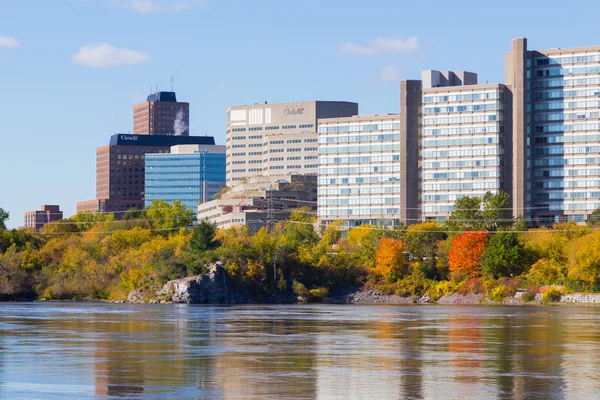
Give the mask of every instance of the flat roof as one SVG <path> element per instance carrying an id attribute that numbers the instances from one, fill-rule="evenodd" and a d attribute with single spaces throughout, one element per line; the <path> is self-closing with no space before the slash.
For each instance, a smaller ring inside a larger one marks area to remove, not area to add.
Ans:
<path id="1" fill-rule="evenodd" d="M 189 136 L 167 135 L 147 135 L 125 134 L 115 134 L 110 137 L 109 145 L 132 146 L 145 146 L 168 147 L 187 144 L 208 145 L 215 145 L 214 137 L 210 136 Z"/>

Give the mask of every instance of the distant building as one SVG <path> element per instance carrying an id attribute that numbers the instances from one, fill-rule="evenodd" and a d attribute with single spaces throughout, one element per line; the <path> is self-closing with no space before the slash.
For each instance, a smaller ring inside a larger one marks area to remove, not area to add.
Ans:
<path id="1" fill-rule="evenodd" d="M 63 219 L 63 213 L 58 205 L 42 205 L 41 210 L 31 211 L 25 213 L 24 222 L 24 226 L 28 228 L 32 228 L 38 230 L 42 228 L 46 224 L 55 221 Z"/>
<path id="2" fill-rule="evenodd" d="M 238 185 L 222 195 L 221 199 L 211 201 L 198 206 L 198 221 L 206 220 L 216 223 L 219 228 L 227 228 L 237 225 L 247 225 L 252 233 L 256 232 L 262 227 L 267 225 L 269 202 L 268 198 L 272 195 L 272 204 L 275 222 L 288 219 L 292 211 L 298 208 L 307 207 L 316 217 L 317 201 L 317 185 L 315 176 L 298 176 L 290 176 L 288 181 L 274 181 L 265 177 L 254 177 L 249 179 L 243 184 Z"/>
<path id="3" fill-rule="evenodd" d="M 317 119 L 322 118 L 347 117 L 358 114 L 358 104 L 349 102 L 321 101 L 270 104 L 260 104 L 244 106 L 232 106 L 227 109 L 226 134 L 227 158 L 227 185 L 231 187 L 253 176 L 271 176 L 283 179 L 295 174 L 317 175 L 318 166 Z"/>
<path id="4" fill-rule="evenodd" d="M 214 138 L 206 136 L 172 136 L 118 134 L 111 136 L 109 145 L 97 148 L 96 165 L 96 200 L 86 201 L 77 204 L 77 212 L 87 211 L 92 212 L 113 212 L 118 219 L 124 212 L 132 208 L 139 209 L 144 209 L 145 177 L 145 155 L 152 153 L 169 153 L 171 146 L 183 144 L 198 145 L 214 145 Z"/>
<path id="5" fill-rule="evenodd" d="M 171 203 L 177 200 L 181 201 L 187 208 L 196 211 L 199 204 L 212 200 L 214 195 L 219 192 L 225 185 L 226 158 L 224 145 L 178 145 L 171 147 L 169 155 L 164 153 L 147 154 L 145 158 L 145 207 L 149 207 L 153 200 L 163 200 Z"/>
<path id="6" fill-rule="evenodd" d="M 148 96 L 146 102 L 134 106 L 133 125 L 134 129 L 133 133 L 141 135 L 172 135 L 189 136 L 189 103 L 185 102 L 177 102 L 176 96 L 175 92 L 158 92 Z"/>

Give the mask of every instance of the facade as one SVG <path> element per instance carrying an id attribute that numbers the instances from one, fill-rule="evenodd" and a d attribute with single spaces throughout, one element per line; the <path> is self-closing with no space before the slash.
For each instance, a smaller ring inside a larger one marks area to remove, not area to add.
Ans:
<path id="1" fill-rule="evenodd" d="M 146 154 L 145 159 L 145 207 L 150 206 L 153 200 L 164 200 L 170 203 L 176 200 L 181 201 L 188 209 L 197 210 L 198 205 L 212 200 L 214 195 L 219 192 L 225 185 L 225 167 L 226 161 L 225 146 L 205 145 L 179 145 L 171 147 L 170 153 L 164 153 Z"/>
<path id="2" fill-rule="evenodd" d="M 180 144 L 214 145 L 214 138 L 205 136 L 200 137 L 194 136 L 171 136 L 116 134 L 111 137 L 108 146 L 98 147 L 96 154 L 96 200 L 81 202 L 77 204 L 77 211 L 102 212 L 110 212 L 115 213 L 115 217 L 120 218 L 124 212 L 130 209 L 144 209 L 145 179 L 145 155 L 153 153 L 169 153 L 171 147 Z"/>
<path id="3" fill-rule="evenodd" d="M 421 169 L 421 216 L 423 220 L 447 218 L 454 208 L 455 201 L 462 197 L 482 197 L 487 192 L 494 194 L 504 191 L 511 192 L 505 187 L 504 152 L 504 110 L 505 88 L 503 84 L 477 84 L 477 75 L 472 73 L 456 72 L 423 71 L 422 108 Z M 468 76 L 468 80 L 452 80 L 438 81 L 432 86 L 428 77 L 437 75 Z"/>
<path id="4" fill-rule="evenodd" d="M 235 186 L 223 194 L 220 199 L 207 202 L 198 206 L 198 220 L 207 220 L 216 223 L 219 228 L 227 228 L 237 225 L 247 225 L 252 233 L 267 225 L 269 204 L 269 196 L 271 196 L 274 222 L 286 220 L 292 211 L 298 208 L 307 208 L 316 215 L 317 207 L 317 184 L 315 176 L 290 176 L 288 180 L 275 180 L 268 177 L 256 177 L 250 178 L 243 183 Z"/>
<path id="5" fill-rule="evenodd" d="M 327 224 L 339 220 L 343 220 L 346 227 L 358 226 L 362 224 L 394 226 L 401 222 L 401 190 L 400 173 L 402 157 L 401 152 L 401 122 L 399 114 L 391 115 L 368 115 L 343 118 L 320 119 L 318 128 L 319 136 L 318 214 L 320 222 Z"/>
<path id="6" fill-rule="evenodd" d="M 158 92 L 148 96 L 146 102 L 134 106 L 133 123 L 133 133 L 137 135 L 174 135 L 189 136 L 189 103 L 185 102 L 177 102 L 176 96 L 175 92 Z"/>
<path id="7" fill-rule="evenodd" d="M 235 106 L 227 109 L 226 143 L 227 153 L 227 186 L 231 187 L 253 176 L 276 176 L 284 178 L 293 174 L 316 175 L 318 168 L 317 120 L 321 118 L 344 117 L 358 114 L 358 104 L 347 102 L 312 101 L 299 103 L 277 104 L 258 104 L 247 106 Z"/>
<path id="8" fill-rule="evenodd" d="M 600 46 L 543 50 L 528 50 L 526 38 L 513 39 L 511 51 L 506 54 L 505 80 L 512 94 L 512 123 L 513 135 L 512 146 L 514 178 L 513 183 L 513 212 L 515 216 L 523 216 L 534 224 L 548 224 L 566 219 L 583 222 L 592 211 L 600 206 Z"/>
<path id="9" fill-rule="evenodd" d="M 63 213 L 58 205 L 42 205 L 40 210 L 26 212 L 24 218 L 24 225 L 26 228 L 30 228 L 38 230 L 42 228 L 45 224 L 63 219 Z"/>

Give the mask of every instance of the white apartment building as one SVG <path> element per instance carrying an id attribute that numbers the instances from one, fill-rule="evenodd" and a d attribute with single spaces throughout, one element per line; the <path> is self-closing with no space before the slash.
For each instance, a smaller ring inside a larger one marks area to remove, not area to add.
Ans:
<path id="1" fill-rule="evenodd" d="M 358 226 L 362 224 L 394 226 L 400 222 L 400 116 L 395 115 L 368 115 L 343 118 L 320 119 L 318 128 L 319 136 L 318 212 L 319 222 L 326 224 L 339 220 L 343 220 L 346 227 Z"/>
<path id="2" fill-rule="evenodd" d="M 421 215 L 423 220 L 447 218 L 454 208 L 455 201 L 463 196 L 482 197 L 486 192 L 497 193 L 504 190 L 504 105 L 505 87 L 501 84 L 477 84 L 476 74 L 430 71 L 423 71 L 421 158 Z M 470 79 L 430 79 L 437 74 L 448 76 L 466 76 Z"/>

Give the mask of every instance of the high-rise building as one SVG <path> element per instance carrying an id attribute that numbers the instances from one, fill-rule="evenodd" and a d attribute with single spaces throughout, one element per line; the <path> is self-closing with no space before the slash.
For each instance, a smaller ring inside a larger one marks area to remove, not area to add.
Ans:
<path id="1" fill-rule="evenodd" d="M 227 109 L 226 143 L 227 153 L 227 185 L 232 186 L 252 176 L 288 176 L 293 174 L 316 175 L 318 169 L 317 134 L 316 129 L 318 119 L 325 118 L 347 117 L 358 114 L 358 104 L 348 102 L 311 101 L 299 103 L 259 104 L 244 106 L 234 106 Z"/>
<path id="2" fill-rule="evenodd" d="M 510 188 L 505 187 L 504 136 L 504 111 L 505 87 L 501 84 L 477 84 L 477 75 L 473 73 L 455 72 L 423 71 L 422 104 L 421 161 L 421 215 L 423 219 L 446 219 L 454 208 L 455 201 L 462 197 L 482 197 L 487 192 L 494 194 L 505 191 L 510 193 Z M 448 79 L 444 77 L 461 77 L 458 79 Z M 511 168 L 507 168 L 509 177 Z"/>
<path id="3" fill-rule="evenodd" d="M 345 118 L 320 119 L 318 124 L 319 140 L 318 211 L 320 222 L 327 224 L 339 220 L 343 220 L 346 227 L 358 226 L 362 224 L 394 226 L 401 222 L 401 158 L 401 121 L 398 113 L 389 115 L 363 115 Z"/>
<path id="4" fill-rule="evenodd" d="M 48 223 L 55 221 L 61 220 L 63 217 L 63 213 L 58 205 L 42 205 L 40 210 L 26 212 L 24 218 L 24 226 L 27 228 L 32 228 L 38 230 Z"/>
<path id="5" fill-rule="evenodd" d="M 146 102 L 134 106 L 133 123 L 133 133 L 137 135 L 172 135 L 189 136 L 189 103 L 185 102 L 177 102 L 176 96 L 175 92 L 163 92 L 161 91 L 148 96 Z"/>
<path id="6" fill-rule="evenodd" d="M 512 41 L 512 48 L 505 57 L 505 79 L 512 96 L 512 165 L 514 173 L 512 184 L 513 216 L 523 216 L 535 224 L 548 224 L 566 219 L 582 222 L 595 209 L 600 206 L 600 46 L 543 50 L 528 50 L 526 38 L 519 38 Z"/>
<path id="7" fill-rule="evenodd" d="M 171 203 L 177 200 L 196 213 L 198 205 L 212 200 L 214 195 L 219 192 L 225 185 L 225 176 L 226 158 L 224 145 L 179 145 L 171 147 L 170 153 L 163 153 L 145 154 L 145 206 L 147 207 L 155 200 L 163 200 Z"/>
<path id="8" fill-rule="evenodd" d="M 144 209 L 145 179 L 145 155 L 152 153 L 169 153 L 171 146 L 183 144 L 202 145 L 214 145 L 214 138 L 206 136 L 172 136 L 118 134 L 111 136 L 109 145 L 97 148 L 96 155 L 96 200 L 81 202 L 77 204 L 77 212 L 89 211 L 94 212 L 113 212 L 118 219 L 124 212 L 130 209 Z"/>

